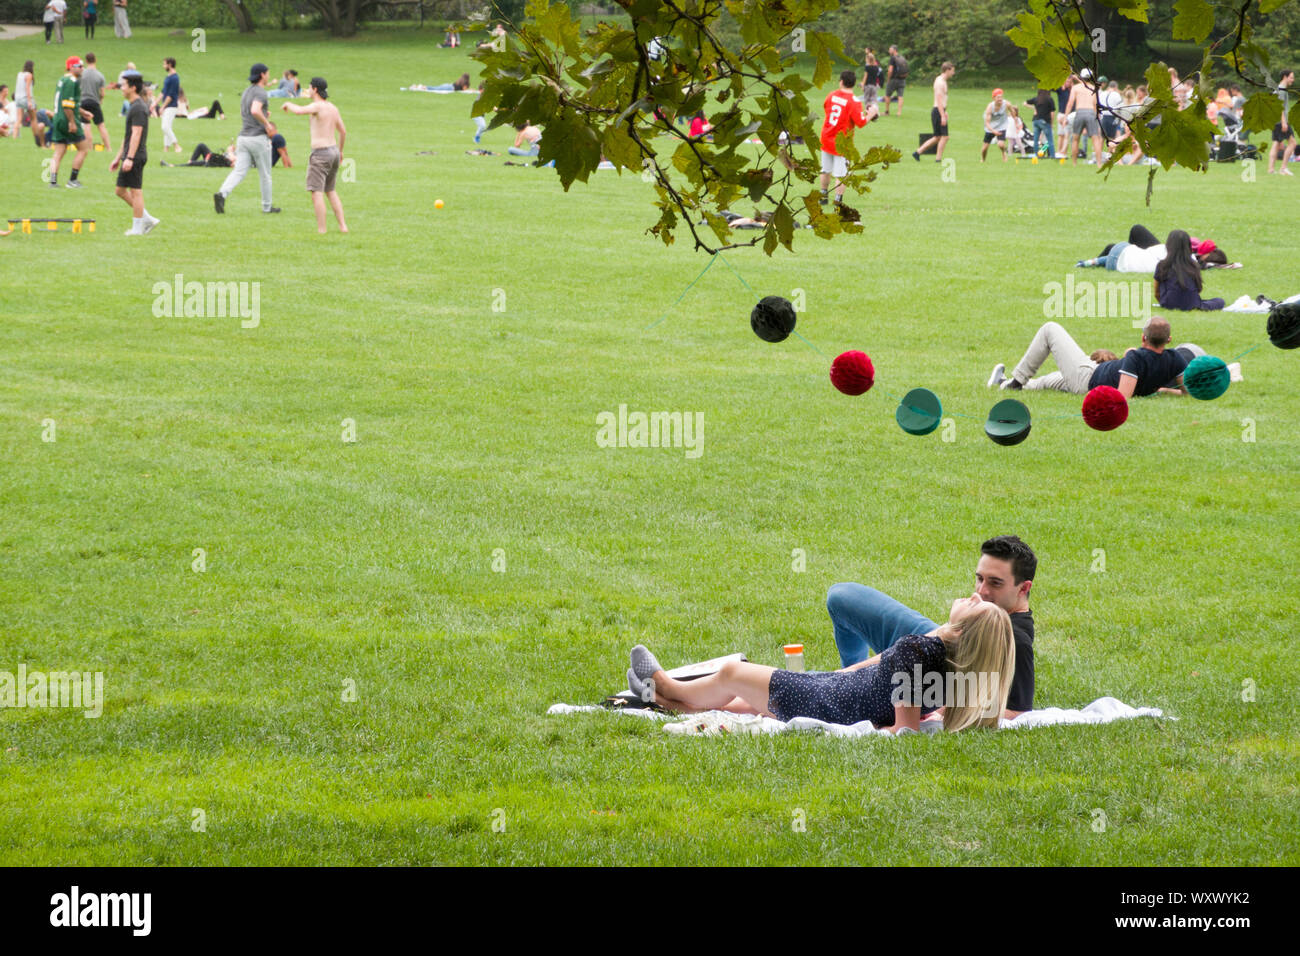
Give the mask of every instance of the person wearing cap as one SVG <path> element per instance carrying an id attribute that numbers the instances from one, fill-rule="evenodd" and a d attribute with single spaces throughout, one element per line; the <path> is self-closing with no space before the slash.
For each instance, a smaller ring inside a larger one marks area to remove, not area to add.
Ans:
<path id="1" fill-rule="evenodd" d="M 1143 327 L 1140 348 L 1128 350 L 1123 358 L 1099 363 L 1091 359 L 1058 322 L 1049 322 L 1040 327 L 1026 352 L 1010 377 L 1006 377 L 1004 363 L 996 365 L 986 385 L 1016 390 L 1057 390 L 1082 395 L 1101 385 L 1117 388 L 1126 399 L 1156 394 L 1162 387 L 1179 388 L 1182 384 L 1182 374 L 1187 364 L 1186 356 L 1167 347 L 1171 339 L 1170 322 L 1159 316 L 1151 316 Z M 1035 378 L 1037 372 L 1050 356 L 1055 360 L 1059 371 Z"/>
<path id="2" fill-rule="evenodd" d="M 54 152 L 49 181 L 50 187 L 58 187 L 57 178 L 61 161 L 69 146 L 75 146 L 76 152 L 68 184 L 68 188 L 80 188 L 79 173 L 89 151 L 90 141 L 82 129 L 82 119 L 89 120 L 93 118 L 90 113 L 81 108 L 80 78 L 83 67 L 81 59 L 74 55 L 66 60 L 67 73 L 60 79 L 56 92 L 57 107 L 52 119 L 51 137 Z"/>
<path id="3" fill-rule="evenodd" d="M 127 13 L 127 6 L 128 0 L 113 0 L 114 14 L 114 33 L 117 38 L 130 38 L 132 34 L 130 28 Z"/>
<path id="4" fill-rule="evenodd" d="M 241 97 L 241 129 L 236 141 L 236 158 L 234 167 L 214 196 L 214 205 L 217 213 L 224 213 L 226 199 L 245 176 L 250 166 L 256 167 L 259 174 L 263 213 L 280 213 L 280 208 L 272 206 L 272 152 L 270 138 L 276 134 L 276 126 L 270 121 L 267 111 L 269 100 L 265 88 L 269 70 L 265 64 L 257 63 L 250 69 L 249 86 Z"/>
<path id="5" fill-rule="evenodd" d="M 1007 162 L 1007 132 L 1010 121 L 1009 107 L 1004 98 L 1004 91 L 1000 88 L 995 88 L 992 92 L 992 98 L 984 112 L 984 137 L 981 152 L 981 162 L 985 162 L 990 143 L 996 140 L 1002 153 L 1003 162 Z"/>
<path id="6" fill-rule="evenodd" d="M 131 236 L 148 234 L 160 221 L 152 216 L 145 209 L 142 188 L 143 169 L 147 162 L 146 142 L 150 114 L 141 95 L 144 83 L 140 74 L 133 74 L 125 79 L 122 89 L 128 103 L 124 135 L 122 145 L 109 167 L 111 171 L 118 171 L 115 194 L 133 208 L 133 225 L 125 234 Z"/>
<path id="7" fill-rule="evenodd" d="M 311 148 L 305 186 L 310 191 L 319 234 L 327 232 L 326 198 L 333 210 L 341 232 L 348 233 L 343 210 L 335 185 L 346 135 L 346 129 L 336 106 L 328 101 L 327 81 L 320 77 L 312 77 L 309 86 L 310 103 L 304 106 L 291 103 L 283 103 L 282 110 L 296 114 L 310 116 L 310 140 Z"/>

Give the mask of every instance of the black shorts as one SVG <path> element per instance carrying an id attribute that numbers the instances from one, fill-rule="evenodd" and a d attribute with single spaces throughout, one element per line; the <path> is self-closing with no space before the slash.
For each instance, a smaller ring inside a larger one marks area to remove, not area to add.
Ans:
<path id="1" fill-rule="evenodd" d="M 996 139 L 1001 140 L 1006 140 L 1006 131 L 996 132 L 985 131 L 983 141 L 986 145 Z"/>
<path id="2" fill-rule="evenodd" d="M 942 116 L 938 107 L 933 107 L 931 113 L 932 131 L 934 136 L 948 136 L 948 128 L 946 123 L 941 122 Z"/>
<path id="3" fill-rule="evenodd" d="M 133 161 L 131 170 L 125 170 L 119 167 L 116 183 L 116 187 L 128 189 L 142 189 L 143 168 L 147 163 L 147 158 Z"/>
<path id="4" fill-rule="evenodd" d="M 1289 126 L 1284 133 L 1280 122 L 1273 127 L 1272 136 L 1272 141 L 1280 143 L 1289 141 L 1294 136 L 1294 132 Z"/>
<path id="5" fill-rule="evenodd" d="M 887 81 L 885 92 L 886 96 L 890 98 L 896 97 L 902 97 L 905 92 L 906 78 L 895 76 Z"/>
<path id="6" fill-rule="evenodd" d="M 92 114 L 92 121 L 96 126 L 104 124 L 104 118 L 100 102 L 88 99 L 82 101 L 80 108 Z"/>

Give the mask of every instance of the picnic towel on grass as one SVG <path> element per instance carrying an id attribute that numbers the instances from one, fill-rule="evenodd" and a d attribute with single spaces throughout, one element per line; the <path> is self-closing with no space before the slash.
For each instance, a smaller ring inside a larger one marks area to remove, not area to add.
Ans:
<path id="1" fill-rule="evenodd" d="M 839 737 L 895 736 L 873 726 L 870 720 L 851 725 L 833 724 L 810 718 L 800 717 L 784 722 L 772 718 L 715 711 L 684 716 L 642 709 L 614 709 L 591 705 L 573 705 L 556 703 L 546 713 L 554 715 L 601 712 L 618 712 L 666 722 L 663 726 L 664 731 L 671 734 L 712 736 L 773 734 L 795 731 L 816 731 Z M 1000 730 L 1021 729 L 1063 724 L 1101 724 L 1144 716 L 1165 718 L 1160 708 L 1134 708 L 1114 698 L 1103 696 L 1080 710 L 1049 708 L 1025 712 L 1013 720 L 1002 720 Z M 924 722 L 921 733 L 938 733 L 942 728 L 935 722 Z"/>

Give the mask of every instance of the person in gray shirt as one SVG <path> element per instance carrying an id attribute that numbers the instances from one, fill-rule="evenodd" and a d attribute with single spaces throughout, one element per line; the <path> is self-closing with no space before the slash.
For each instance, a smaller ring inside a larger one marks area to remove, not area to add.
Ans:
<path id="1" fill-rule="evenodd" d="M 86 53 L 84 60 L 86 65 L 81 75 L 81 109 L 91 114 L 92 120 L 99 134 L 100 144 L 97 148 L 107 151 L 111 151 L 110 139 L 102 110 L 102 92 L 106 85 L 106 77 L 97 69 L 95 53 Z"/>
<path id="2" fill-rule="evenodd" d="M 214 205 L 217 213 L 225 213 L 225 199 L 244 178 L 250 166 L 258 168 L 261 192 L 262 208 L 263 213 L 280 213 L 280 208 L 272 206 L 272 154 L 270 137 L 276 134 L 276 126 L 270 121 L 267 109 L 268 95 L 265 89 L 268 76 L 268 66 L 257 62 L 250 70 L 249 86 L 242 95 L 240 108 L 242 125 L 236 141 L 236 154 L 234 167 L 214 196 Z"/>

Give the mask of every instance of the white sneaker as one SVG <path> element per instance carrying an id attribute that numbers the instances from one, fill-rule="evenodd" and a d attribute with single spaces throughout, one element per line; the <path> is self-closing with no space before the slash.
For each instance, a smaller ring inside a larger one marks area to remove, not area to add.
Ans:
<path id="1" fill-rule="evenodd" d="M 160 220 L 152 217 L 145 221 L 143 228 L 142 234 L 147 234 L 153 230 L 160 222 Z"/>
<path id="2" fill-rule="evenodd" d="M 129 229 L 124 232 L 124 235 L 131 236 L 139 235 L 143 235 L 147 234 L 144 231 L 136 229 L 134 228 Z"/>
<path id="3" fill-rule="evenodd" d="M 993 369 L 987 382 L 986 387 L 992 387 L 999 386 L 1005 379 L 1005 363 L 998 363 Z"/>
<path id="4" fill-rule="evenodd" d="M 1227 367 L 1230 373 L 1230 382 L 1240 382 L 1244 380 L 1240 363 L 1231 363 L 1227 365 Z"/>

